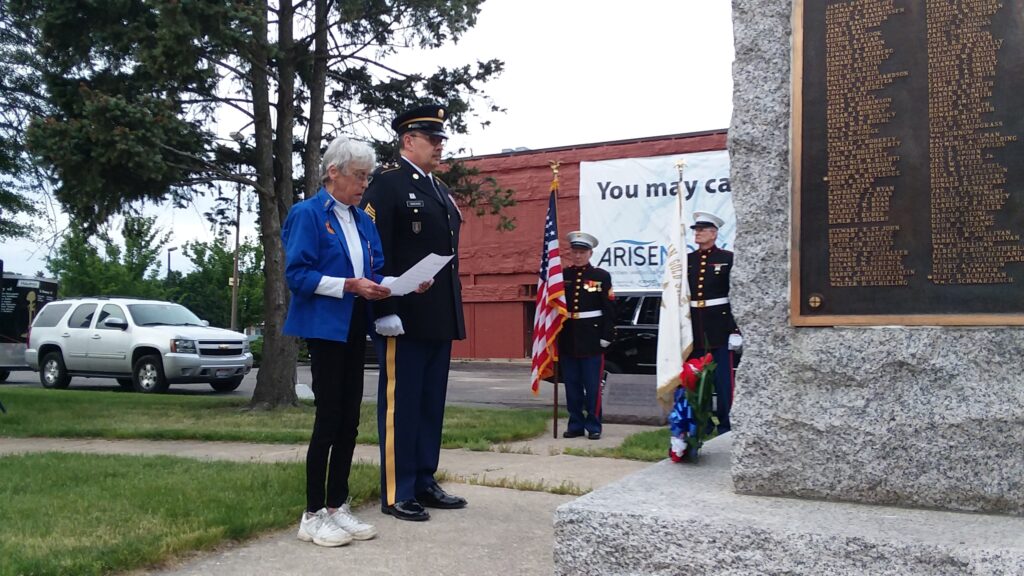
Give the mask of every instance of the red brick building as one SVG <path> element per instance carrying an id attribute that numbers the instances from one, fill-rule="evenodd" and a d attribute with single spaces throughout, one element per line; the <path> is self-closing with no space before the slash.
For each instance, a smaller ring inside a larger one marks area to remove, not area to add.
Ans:
<path id="1" fill-rule="evenodd" d="M 516 229 L 510 232 L 498 232 L 497 217 L 478 217 L 467 213 L 460 240 L 460 269 L 467 334 L 467 340 L 454 342 L 453 356 L 457 358 L 524 358 L 529 356 L 533 314 L 543 229 L 552 174 L 549 161 L 561 161 L 558 206 L 559 232 L 563 238 L 562 251 L 568 250 L 564 235 L 579 228 L 579 162 L 722 150 L 726 148 L 726 130 L 674 135 L 479 156 L 466 159 L 467 164 L 480 170 L 481 175 L 494 177 L 500 187 L 513 189 L 517 205 L 508 210 L 508 215 L 516 218 Z"/>

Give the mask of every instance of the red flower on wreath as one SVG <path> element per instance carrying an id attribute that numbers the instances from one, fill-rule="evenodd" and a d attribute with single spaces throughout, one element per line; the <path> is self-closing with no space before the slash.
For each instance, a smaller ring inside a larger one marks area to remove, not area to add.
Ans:
<path id="1" fill-rule="evenodd" d="M 691 359 L 686 361 L 680 374 L 681 385 L 689 391 L 695 392 L 699 377 L 707 364 L 713 361 L 712 355 L 709 353 L 702 357 Z"/>

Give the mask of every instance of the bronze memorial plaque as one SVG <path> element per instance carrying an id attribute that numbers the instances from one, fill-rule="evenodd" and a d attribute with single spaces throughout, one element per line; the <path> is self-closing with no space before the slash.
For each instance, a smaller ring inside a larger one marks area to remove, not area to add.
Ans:
<path id="1" fill-rule="evenodd" d="M 796 0 L 795 8 L 793 79 L 793 177 L 792 324 L 799 326 L 848 325 L 1024 325 L 1024 0 Z"/>

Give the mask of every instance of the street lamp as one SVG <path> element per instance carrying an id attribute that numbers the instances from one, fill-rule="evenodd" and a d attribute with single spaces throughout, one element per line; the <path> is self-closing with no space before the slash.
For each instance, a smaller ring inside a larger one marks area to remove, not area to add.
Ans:
<path id="1" fill-rule="evenodd" d="M 167 249 L 167 277 L 170 278 L 171 270 L 171 252 L 176 251 L 179 247 L 171 247 Z"/>

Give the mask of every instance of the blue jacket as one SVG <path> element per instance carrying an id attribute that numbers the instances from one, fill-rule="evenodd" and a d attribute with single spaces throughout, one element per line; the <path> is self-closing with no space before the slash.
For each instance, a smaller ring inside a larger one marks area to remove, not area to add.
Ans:
<path id="1" fill-rule="evenodd" d="M 317 195 L 294 206 L 289 213 L 282 230 L 286 261 L 285 275 L 292 296 L 283 331 L 286 335 L 308 338 L 315 338 L 346 342 L 355 296 L 347 292 L 342 299 L 314 293 L 323 276 L 351 278 L 354 274 L 351 257 L 341 228 L 333 209 L 336 202 L 322 187 Z M 380 238 L 373 222 L 362 209 L 354 208 L 356 226 L 363 246 L 363 270 L 366 277 L 379 283 L 384 278 L 380 274 L 384 261 Z"/>

